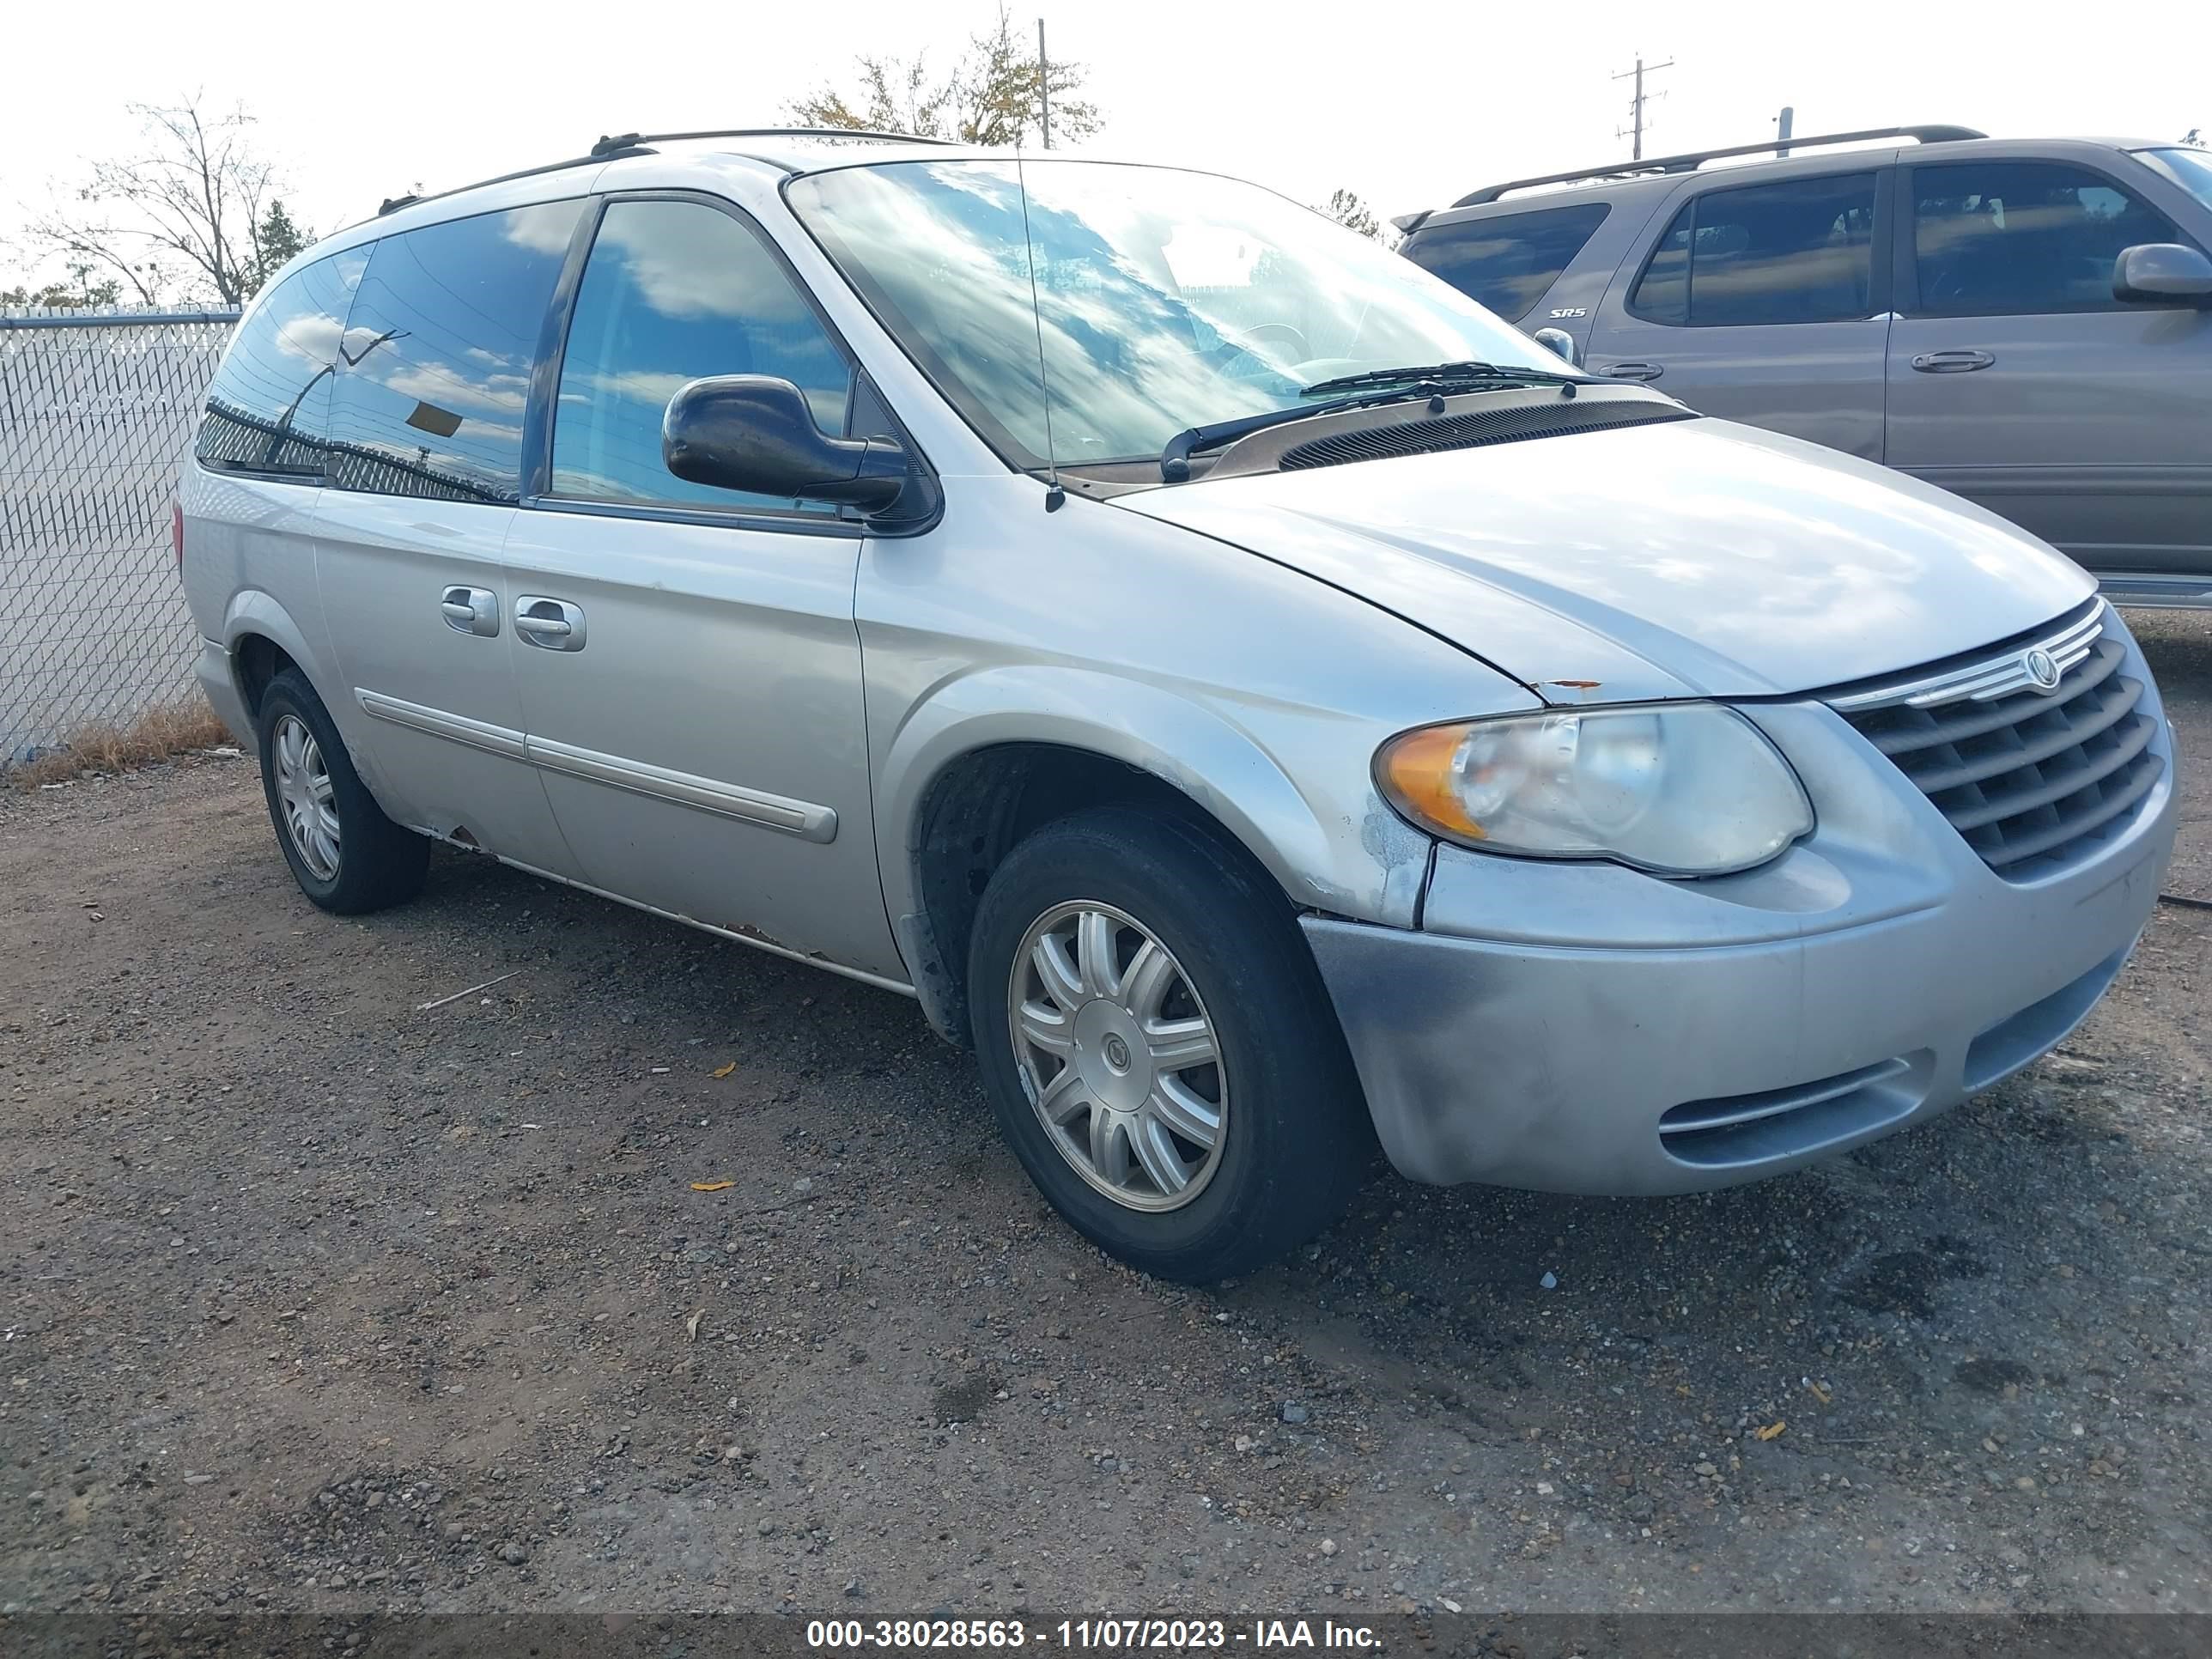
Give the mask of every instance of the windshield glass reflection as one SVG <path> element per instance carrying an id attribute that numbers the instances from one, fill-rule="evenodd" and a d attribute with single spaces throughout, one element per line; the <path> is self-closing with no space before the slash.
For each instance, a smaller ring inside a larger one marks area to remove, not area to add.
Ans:
<path id="1" fill-rule="evenodd" d="M 1048 160 L 1027 162 L 1027 240 L 1018 170 L 1012 161 L 951 161 L 855 167 L 799 179 L 787 188 L 792 205 L 881 318 L 961 411 L 1015 465 L 1035 467 L 1047 458 L 1046 423 L 1038 380 L 1040 327 L 1051 392 L 1053 456 L 1062 465 L 1149 459 L 1183 428 L 1298 404 L 1303 386 L 1348 373 L 1474 359 L 1558 371 L 1558 360 L 1456 290 L 1374 242 L 1256 185 L 1171 169 Z"/>

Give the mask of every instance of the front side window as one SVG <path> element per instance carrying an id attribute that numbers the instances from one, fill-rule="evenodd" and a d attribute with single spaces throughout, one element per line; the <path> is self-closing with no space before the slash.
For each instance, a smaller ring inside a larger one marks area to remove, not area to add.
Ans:
<path id="1" fill-rule="evenodd" d="M 1451 287 L 1378 245 L 1256 185 L 1172 169 L 1041 159 L 1026 163 L 1026 208 L 1018 167 L 999 161 L 903 162 L 850 167 L 799 178 L 786 187 L 791 206 L 871 307 L 962 414 L 1015 465 L 1037 467 L 1048 454 L 1040 355 L 1051 392 L 1051 453 L 1062 465 L 1151 459 L 1183 428 L 1300 405 L 1307 386 L 1348 374 L 1472 360 L 1559 371 L 1558 360 Z"/>
<path id="2" fill-rule="evenodd" d="M 563 357 L 554 426 L 551 490 L 562 497 L 623 502 L 676 502 L 833 513 L 832 507 L 706 486 L 677 478 L 664 465 L 660 435 L 666 404 L 686 382 L 714 374 L 758 374 L 791 380 L 805 392 L 817 424 L 833 436 L 845 431 L 852 369 L 791 276 L 756 232 L 721 210 L 694 201 L 615 201 L 605 210 L 578 292 Z"/>
<path id="3" fill-rule="evenodd" d="M 1592 203 L 1446 225 L 1418 233 L 1405 250 L 1407 257 L 1503 318 L 1516 322 L 1523 319 L 1557 281 L 1609 214 L 1607 204 Z"/>
<path id="4" fill-rule="evenodd" d="M 369 248 L 359 247 L 326 257 L 289 275 L 260 301 L 241 324 L 208 392 L 194 451 L 201 464 L 217 470 L 250 471 L 319 483 L 339 340 L 356 287 L 369 258 Z"/>
<path id="5" fill-rule="evenodd" d="M 379 241 L 360 284 L 345 336 L 331 416 L 330 482 L 343 489 L 509 504 L 520 499 L 524 416 L 540 331 L 582 204 L 574 200 L 484 214 L 386 236 Z"/>
<path id="6" fill-rule="evenodd" d="M 1788 325 L 1865 319 L 1872 314 L 1872 253 L 1876 177 L 1870 173 L 1709 191 L 1686 204 L 1673 221 L 1632 294 L 1628 308 L 1650 321 L 1692 326 Z"/>
<path id="7" fill-rule="evenodd" d="M 2120 309 L 2112 288 L 2117 257 L 2130 246 L 2176 241 L 2179 234 L 2164 216 L 2101 175 L 2081 168 L 2048 163 L 1996 161 L 1917 167 L 1912 171 L 1913 231 L 1920 313 L 1931 315 L 1993 315 Z"/>

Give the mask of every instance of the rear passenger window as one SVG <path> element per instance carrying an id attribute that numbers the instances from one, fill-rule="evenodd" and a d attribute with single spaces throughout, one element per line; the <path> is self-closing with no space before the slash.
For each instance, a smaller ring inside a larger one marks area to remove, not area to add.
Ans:
<path id="1" fill-rule="evenodd" d="M 1408 258 L 1508 321 L 1519 321 L 1546 295 L 1609 215 L 1607 204 L 1592 203 L 1447 225 L 1418 233 L 1405 250 Z"/>
<path id="2" fill-rule="evenodd" d="M 356 295 L 331 416 L 330 482 L 349 490 L 509 504 L 520 498 L 523 427 L 529 382 L 540 331 L 582 204 L 570 200 L 486 214 L 387 236 L 379 241 Z"/>
<path id="3" fill-rule="evenodd" d="M 2186 240 L 2163 216 L 2100 175 L 2084 169 L 2045 163 L 1993 161 L 1914 168 L 1914 246 L 1920 314 L 1994 315 L 2124 308 L 2112 290 L 2117 258 L 2130 246 Z"/>
<path id="4" fill-rule="evenodd" d="M 1650 321 L 1693 326 L 1784 325 L 1864 319 L 1872 314 L 1872 254 L 1875 179 L 1871 173 L 1711 191 L 1693 198 L 1677 214 L 1631 295 L 1629 309 Z"/>
<path id="5" fill-rule="evenodd" d="M 370 254 L 364 246 L 331 255 L 289 276 L 262 300 L 240 329 L 210 387 L 195 444 L 195 456 L 210 468 L 270 474 L 310 482 L 320 481 L 337 350 L 351 300 Z"/>
<path id="6" fill-rule="evenodd" d="M 793 381 L 805 393 L 818 426 L 833 435 L 845 431 L 852 368 L 792 276 L 757 233 L 726 212 L 697 202 L 617 200 L 605 210 L 576 299 L 564 353 L 554 427 L 552 490 L 562 497 L 618 502 L 669 502 L 834 514 L 834 507 L 696 484 L 670 474 L 663 460 L 660 434 L 666 404 L 684 383 L 710 375 L 760 374 Z"/>

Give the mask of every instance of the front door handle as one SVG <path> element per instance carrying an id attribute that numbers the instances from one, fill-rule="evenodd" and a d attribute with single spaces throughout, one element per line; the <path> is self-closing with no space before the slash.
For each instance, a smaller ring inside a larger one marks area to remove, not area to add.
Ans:
<path id="1" fill-rule="evenodd" d="M 1911 366 L 1915 371 L 1933 374 L 1960 373 L 1975 371 L 1992 366 L 1996 359 L 1991 354 L 1978 349 L 1961 349 L 1921 353 L 1911 359 Z"/>
<path id="2" fill-rule="evenodd" d="M 518 598 L 514 627 L 526 643 L 546 649 L 573 652 L 583 649 L 586 641 L 585 617 L 580 608 L 568 602 L 547 597 L 523 595 Z"/>
<path id="3" fill-rule="evenodd" d="M 1629 361 L 1618 362 L 1599 368 L 1596 372 L 1605 377 L 1620 380 L 1647 382 L 1659 379 L 1663 374 L 1663 365 L 1646 361 Z"/>
<path id="4" fill-rule="evenodd" d="M 444 588 L 440 608 L 447 625 L 461 634 L 485 637 L 495 636 L 500 632 L 498 597 L 488 590 L 465 586 L 453 586 Z"/>

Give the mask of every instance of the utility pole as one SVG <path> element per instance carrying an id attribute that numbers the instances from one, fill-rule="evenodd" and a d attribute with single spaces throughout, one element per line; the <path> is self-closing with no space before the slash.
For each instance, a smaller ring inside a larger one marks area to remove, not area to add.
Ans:
<path id="1" fill-rule="evenodd" d="M 1049 89 L 1048 60 L 1046 54 L 1045 21 L 1040 17 L 1037 24 L 1039 42 L 1038 60 L 1042 148 L 1048 150 L 1050 147 Z"/>
<path id="2" fill-rule="evenodd" d="M 1632 100 L 1632 127 L 1626 134 L 1617 130 L 1616 136 L 1633 136 L 1632 159 L 1641 161 L 1643 150 L 1643 133 L 1645 126 L 1644 112 L 1647 98 L 1644 89 L 1644 76 L 1674 65 L 1674 59 L 1648 65 L 1638 53 L 1633 70 L 1615 75 L 1612 78 L 1617 80 L 1633 78 L 1634 90 Z"/>
<path id="3" fill-rule="evenodd" d="M 1784 106 L 1778 116 L 1778 157 L 1786 157 L 1790 152 L 1790 142 L 1792 137 L 1794 123 L 1794 106 Z"/>

